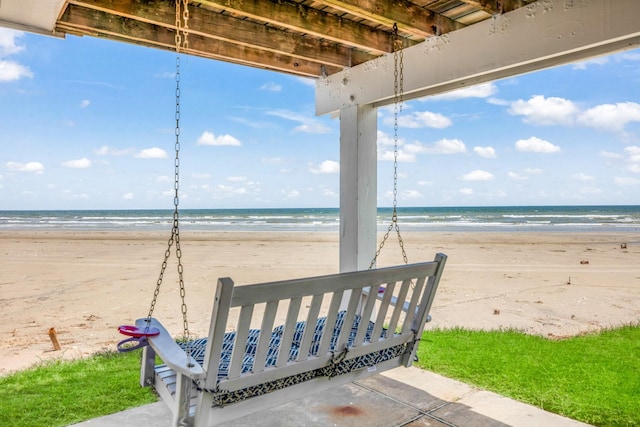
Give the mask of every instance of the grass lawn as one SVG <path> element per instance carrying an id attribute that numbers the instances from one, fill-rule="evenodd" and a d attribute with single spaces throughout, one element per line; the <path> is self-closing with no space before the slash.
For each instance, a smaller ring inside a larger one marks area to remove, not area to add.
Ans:
<path id="1" fill-rule="evenodd" d="M 130 408 L 157 401 L 152 389 L 139 387 L 140 352 L 123 353 L 103 352 L 89 358 L 72 361 L 60 361 L 47 363 L 0 378 L 0 392 L 1 412 L 0 425 L 9 427 L 64 426 Z"/>
<path id="2" fill-rule="evenodd" d="M 640 426 L 640 325 L 633 325 L 596 334 L 555 341 L 511 331 L 482 332 L 457 329 L 424 332 L 419 349 L 417 366 L 587 423 L 599 426 Z M 0 378 L 1 425 L 26 427 L 45 426 L 63 426 L 156 401 L 155 393 L 138 385 L 140 353 L 136 352 L 122 354 L 105 352 L 86 359 L 47 363 Z"/>
<path id="3" fill-rule="evenodd" d="M 599 426 L 640 426 L 640 324 L 609 330 L 596 334 L 580 336 L 564 340 L 551 340 L 514 331 L 498 331 L 488 332 L 457 329 L 424 332 L 418 352 L 419 360 L 417 366 L 536 406 L 583 422 Z"/>

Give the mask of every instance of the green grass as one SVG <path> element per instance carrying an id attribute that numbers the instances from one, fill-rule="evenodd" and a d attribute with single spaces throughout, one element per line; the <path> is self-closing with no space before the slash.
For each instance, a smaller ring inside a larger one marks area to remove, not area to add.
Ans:
<path id="1" fill-rule="evenodd" d="M 598 334 L 580 336 L 564 340 L 551 340 L 514 331 L 471 331 L 459 329 L 429 331 L 424 333 L 418 352 L 419 361 L 417 366 L 536 406 L 555 413 L 598 426 L 640 426 L 640 325 L 630 325 L 625 327 L 605 331 Z"/>
<path id="2" fill-rule="evenodd" d="M 550 340 L 513 331 L 480 332 L 457 329 L 424 332 L 418 352 L 419 358 L 417 366 L 545 409 L 568 417 L 599 426 L 640 426 L 640 324 L 559 341 Z M 105 352 L 86 359 L 45 363 L 0 379 L 1 425 L 26 427 L 39 426 L 63 426 L 156 401 L 153 391 L 138 386 L 140 354 L 136 352 L 122 354 Z"/>
<path id="3" fill-rule="evenodd" d="M 150 389 L 139 387 L 140 352 L 122 353 L 103 352 L 86 359 L 50 362 L 0 378 L 0 403 L 1 411 L 0 425 L 10 427 L 63 426 L 156 401 L 156 397 Z"/>

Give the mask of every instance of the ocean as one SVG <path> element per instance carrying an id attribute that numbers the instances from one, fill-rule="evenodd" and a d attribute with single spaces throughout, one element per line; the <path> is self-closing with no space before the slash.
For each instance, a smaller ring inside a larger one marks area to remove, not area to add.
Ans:
<path id="1" fill-rule="evenodd" d="M 420 207 L 398 208 L 398 221 L 401 231 L 516 231 L 627 232 L 640 231 L 640 206 L 541 206 L 505 207 Z M 283 208 L 279 209 L 184 209 L 180 211 L 180 229 L 187 231 L 271 231 L 339 232 L 339 212 L 337 208 Z M 53 210 L 49 211 L 0 211 L 0 230 L 24 230 L 147 231 L 170 230 L 172 225 L 173 210 Z M 378 208 L 378 230 L 385 231 L 390 223 L 392 208 Z"/>

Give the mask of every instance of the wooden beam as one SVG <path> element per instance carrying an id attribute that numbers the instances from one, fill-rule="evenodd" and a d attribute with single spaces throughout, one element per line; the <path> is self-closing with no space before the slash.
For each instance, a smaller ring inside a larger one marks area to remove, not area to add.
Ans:
<path id="1" fill-rule="evenodd" d="M 640 46 L 640 0 L 590 0 L 586 2 L 578 1 L 561 5 L 539 1 L 531 3 L 527 6 L 469 26 L 441 37 L 433 37 L 418 45 L 404 49 L 404 96 L 406 100 L 437 94 L 481 83 L 569 63 Z M 393 59 L 390 53 L 374 60 L 319 80 L 316 86 L 316 113 L 320 115 L 335 112 L 348 106 L 372 104 L 378 107 L 392 103 L 394 98 Z"/>
<path id="2" fill-rule="evenodd" d="M 493 15 L 505 13 L 519 8 L 525 5 L 525 2 L 522 0 L 460 0 L 469 5 L 483 10 L 488 13 Z"/>
<path id="3" fill-rule="evenodd" d="M 262 49 L 278 54 L 285 54 L 296 58 L 316 61 L 327 66 L 340 67 L 348 67 L 362 63 L 375 58 L 375 56 L 332 43 L 293 33 L 278 30 L 272 27 L 258 24 L 247 20 L 243 20 L 202 8 L 190 7 L 189 33 L 250 47 Z M 136 0 L 70 0 L 70 4 L 140 21 L 171 29 L 175 28 L 175 11 L 172 5 L 165 2 L 159 2 Z"/>
<path id="4" fill-rule="evenodd" d="M 400 31 L 414 35 L 423 39 L 431 36 L 440 35 L 463 27 L 465 26 L 441 15 L 437 14 L 405 0 L 316 0 L 316 2 L 365 19 L 384 25 L 390 28 L 396 23 Z"/>
<path id="5" fill-rule="evenodd" d="M 83 8 L 73 4 L 68 7 L 59 21 L 57 29 L 71 34 L 104 37 L 167 50 L 175 50 L 175 31 L 165 27 L 159 27 L 149 23 L 119 16 L 112 15 L 102 11 Z M 185 52 L 189 54 L 262 68 L 272 69 L 298 75 L 314 77 L 320 76 L 323 72 L 323 64 L 289 56 L 204 37 L 193 33 L 189 38 L 189 49 Z M 335 73 L 342 68 L 324 66 L 327 73 Z"/>
<path id="6" fill-rule="evenodd" d="M 388 32 L 376 29 L 299 4 L 283 0 L 278 1 L 266 0 L 198 0 L 200 4 L 223 11 L 227 11 L 270 24 L 275 26 L 310 35 L 367 51 L 377 55 L 392 51 L 391 41 Z M 409 40 L 407 44 L 412 45 L 418 42 Z"/>

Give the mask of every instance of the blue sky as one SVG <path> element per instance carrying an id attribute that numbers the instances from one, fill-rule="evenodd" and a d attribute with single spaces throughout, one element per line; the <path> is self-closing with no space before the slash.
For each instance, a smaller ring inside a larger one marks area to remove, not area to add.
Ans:
<path id="1" fill-rule="evenodd" d="M 640 204 L 640 49 L 507 79 L 405 104 L 399 118 L 399 206 L 567 205 L 582 204 Z M 85 37 L 50 38 L 0 28 L 0 209 L 111 209 L 172 208 L 173 194 L 175 87 L 175 53 Z M 192 57 L 183 57 L 181 65 L 181 208 L 337 207 L 339 203 L 339 120 L 326 116 L 314 116 L 314 80 Z M 391 206 L 392 178 L 393 108 L 379 108 L 379 206 Z"/>

